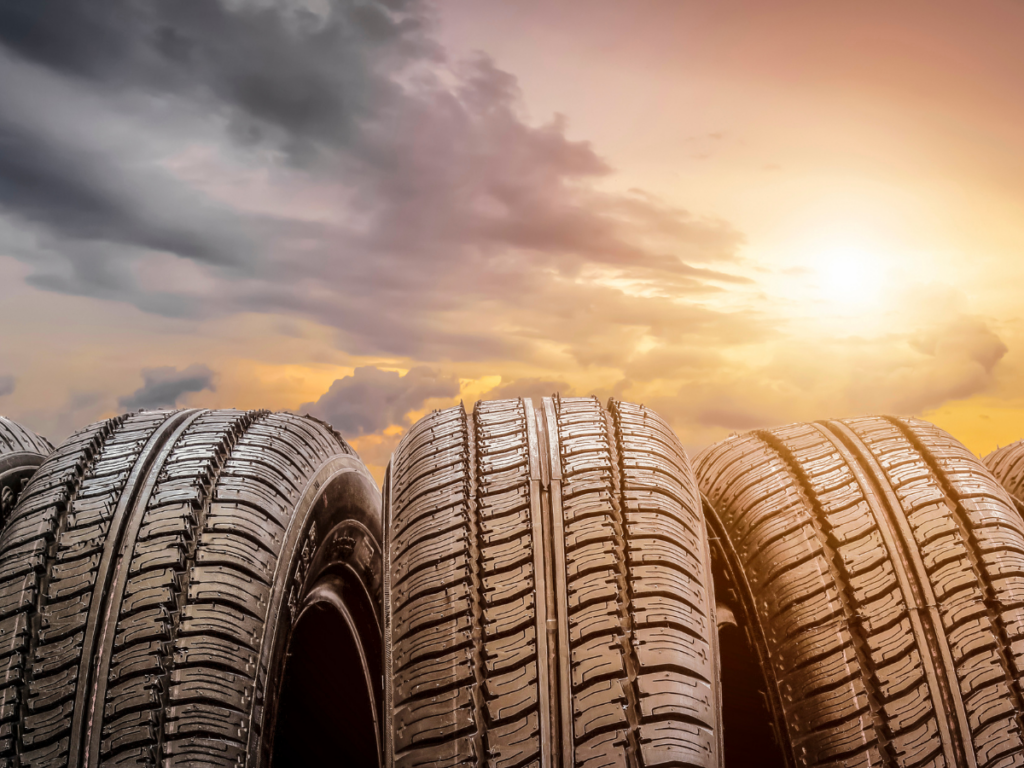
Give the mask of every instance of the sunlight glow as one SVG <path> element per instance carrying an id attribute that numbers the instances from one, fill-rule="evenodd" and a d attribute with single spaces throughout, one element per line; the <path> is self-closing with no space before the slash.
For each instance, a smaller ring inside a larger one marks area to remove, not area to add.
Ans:
<path id="1" fill-rule="evenodd" d="M 884 286 L 885 270 L 880 260 L 868 250 L 852 246 L 829 248 L 817 257 L 814 269 L 817 274 L 817 286 L 821 296 L 826 301 L 849 308 L 862 307 L 875 303 L 878 299 Z"/>

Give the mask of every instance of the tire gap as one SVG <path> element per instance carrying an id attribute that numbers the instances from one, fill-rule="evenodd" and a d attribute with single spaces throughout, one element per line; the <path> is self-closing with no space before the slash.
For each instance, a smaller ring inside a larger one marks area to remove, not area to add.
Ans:
<path id="1" fill-rule="evenodd" d="M 775 744 L 786 768 L 794 768 L 797 762 L 793 746 L 787 735 L 785 713 L 780 685 L 772 664 L 765 631 L 757 612 L 754 596 L 739 556 L 718 513 L 704 494 L 698 492 L 712 555 L 713 568 L 719 562 L 721 584 L 728 585 L 727 593 L 738 610 L 737 618 L 738 628 L 743 632 L 755 654 L 759 669 L 764 678 L 766 704 Z M 709 459 L 709 453 L 703 452 L 694 459 L 695 477 L 704 476 L 704 468 Z M 726 753 L 723 749 L 722 758 L 726 759 Z"/>
<path id="2" fill-rule="evenodd" d="M 479 458 L 477 440 L 477 412 L 468 415 L 462 405 L 465 446 L 465 465 L 467 489 L 467 516 L 471 578 L 473 655 L 474 685 L 472 691 L 475 731 L 472 736 L 477 767 L 484 768 L 487 758 L 485 685 L 486 681 L 486 669 L 483 662 L 483 645 L 485 637 L 482 606 L 481 547 L 479 512 L 477 501 L 478 485 L 477 478 Z"/>
<path id="3" fill-rule="evenodd" d="M 392 623 L 392 576 L 391 547 L 393 503 L 393 458 L 388 461 L 385 473 L 382 497 L 382 562 L 383 582 L 382 586 L 383 608 L 382 658 L 383 666 L 383 716 L 380 720 L 383 729 L 382 736 L 384 766 L 394 765 L 394 698 L 393 685 L 394 677 Z"/>
<path id="4" fill-rule="evenodd" d="M 623 438 L 617 412 L 611 404 L 609 409 L 603 409 L 598 401 L 598 406 L 604 418 L 605 438 L 609 448 L 611 493 L 613 520 L 616 536 L 617 564 L 623 636 L 622 640 L 623 656 L 627 678 L 624 687 L 626 699 L 625 713 L 628 725 L 627 742 L 632 760 L 630 765 L 639 767 L 643 765 L 639 729 L 642 719 L 639 685 L 639 663 L 635 653 L 636 639 L 634 633 L 633 597 L 627 562 L 629 544 L 625 516 L 627 505 L 624 480 L 625 476 Z"/>
<path id="5" fill-rule="evenodd" d="M 80 490 L 82 482 L 101 455 L 107 441 L 125 424 L 126 416 L 119 416 L 105 422 L 103 426 L 85 447 L 79 449 L 81 458 L 76 464 L 74 477 L 66 486 L 68 494 L 58 515 L 56 525 L 52 530 L 52 539 L 47 545 L 44 565 L 41 574 L 37 578 L 35 604 L 27 620 L 29 640 L 21 655 L 21 666 L 24 671 L 19 691 L 17 730 L 14 742 L 16 764 L 20 765 L 24 741 L 23 727 L 29 712 L 27 704 L 28 688 L 34 677 L 31 665 L 26 662 L 35 657 L 38 646 L 41 614 L 53 567 L 55 563 L 60 539 L 66 528 L 68 514 Z"/>
<path id="6" fill-rule="evenodd" d="M 897 764 L 897 757 L 890 742 L 891 735 L 882 714 L 881 685 L 874 665 L 867 649 L 867 639 L 861 627 L 855 600 L 848 579 L 842 578 L 842 568 L 835 548 L 832 544 L 833 537 L 821 504 L 808 478 L 792 453 L 779 437 L 766 429 L 751 433 L 778 456 L 806 502 L 812 508 L 808 518 L 825 556 L 825 560 L 841 601 L 856 660 L 864 673 L 863 678 L 875 739 L 885 766 L 894 768 Z"/>
<path id="7" fill-rule="evenodd" d="M 933 590 L 912 533 L 908 531 L 905 513 L 887 478 L 866 444 L 843 422 L 831 421 L 817 424 L 817 428 L 836 447 L 863 488 L 867 502 L 875 512 L 880 532 L 891 542 L 890 560 L 897 575 L 902 574 L 911 595 L 904 594 L 905 599 L 913 599 L 915 606 L 910 608 L 911 620 L 916 615 L 924 643 L 917 639 L 924 664 L 925 650 L 932 666 L 924 665 L 925 674 L 931 672 L 929 689 L 938 688 L 931 691 L 941 734 L 944 723 L 953 753 L 946 758 L 955 765 L 976 766 L 972 737 L 947 638 L 935 605 Z M 868 492 L 874 492 L 874 504 Z"/>
<path id="8" fill-rule="evenodd" d="M 948 476 L 938 463 L 936 458 L 909 426 L 899 419 L 891 417 L 882 417 L 899 431 L 922 457 L 942 491 L 967 550 L 973 573 L 983 588 L 985 597 L 984 604 L 989 621 L 998 638 L 997 652 L 1006 677 L 1007 683 L 1014 700 L 1015 722 L 1024 738 L 1024 698 L 1020 684 L 1021 670 L 1017 670 L 1006 652 L 1011 643 L 1004 623 L 995 607 L 1001 602 L 996 594 L 991 580 L 978 562 L 978 543 L 969 525 L 966 511 L 956 495 Z"/>
<path id="9" fill-rule="evenodd" d="M 214 448 L 214 453 L 206 468 L 206 476 L 200 486 L 199 497 L 193 511 L 183 564 L 174 584 L 176 609 L 167 618 L 167 635 L 160 658 L 160 684 L 158 688 L 157 721 L 155 726 L 156 742 L 153 746 L 154 759 L 159 765 L 164 748 L 164 728 L 169 701 L 170 685 L 169 677 L 174 647 L 180 627 L 181 613 L 185 606 L 191 575 L 197 559 L 200 537 L 209 509 L 213 494 L 225 465 L 235 447 L 244 437 L 250 427 L 266 418 L 271 412 L 264 410 L 243 412 Z"/>
<path id="10" fill-rule="evenodd" d="M 171 413 L 153 429 L 137 457 L 110 517 L 107 533 L 92 590 L 79 667 L 69 745 L 69 765 L 100 763 L 98 753 L 94 762 L 90 757 L 91 752 L 101 752 L 102 724 L 111 655 L 117 619 L 130 565 L 130 558 L 123 555 L 134 548 L 134 536 L 162 469 L 177 441 L 204 411 L 183 410 Z"/>

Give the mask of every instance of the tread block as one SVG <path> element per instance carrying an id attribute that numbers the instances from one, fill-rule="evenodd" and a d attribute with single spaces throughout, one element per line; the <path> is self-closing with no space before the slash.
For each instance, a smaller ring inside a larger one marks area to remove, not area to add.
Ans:
<path id="1" fill-rule="evenodd" d="M 542 764 L 541 712 L 568 706 L 575 725 L 575 762 L 582 767 L 672 764 L 687 752 L 672 742 L 671 729 L 705 722 L 708 736 L 694 739 L 704 765 L 715 765 L 717 714 L 707 539 L 696 482 L 681 446 L 663 421 L 645 408 L 614 402 L 606 410 L 592 398 L 556 398 L 543 407 L 514 400 L 477 403 L 471 417 L 460 407 L 432 413 L 408 430 L 388 469 L 392 502 L 391 575 L 393 738 L 396 766 L 462 766 L 476 763 L 480 745 L 487 765 L 520 768 Z M 539 658 L 569 665 L 571 688 L 565 701 L 548 702 L 539 680 Z M 557 614 L 553 596 L 565 594 L 566 634 L 561 637 L 543 617 Z M 537 572 L 537 561 L 552 557 L 562 544 L 565 568 Z M 561 509 L 561 518 L 534 520 L 534 514 Z M 550 643 L 568 644 L 550 657 Z M 526 423 L 532 411 L 538 431 Z M 551 539 L 536 542 L 538 529 Z"/>
<path id="2" fill-rule="evenodd" d="M 945 764 L 941 716 L 947 729 L 988 761 L 1024 759 L 1021 742 L 1020 655 L 1018 624 L 1002 615 L 1000 606 L 1024 606 L 1014 581 L 1024 570 L 1024 525 L 975 459 L 948 435 L 920 420 L 869 417 L 783 427 L 727 440 L 703 452 L 696 461 L 698 481 L 735 552 L 734 568 L 748 575 L 743 587 L 756 610 L 754 631 L 770 655 L 769 684 L 777 693 L 772 703 L 787 730 L 788 745 L 799 765 L 881 765 L 880 744 L 887 743 L 901 765 Z M 1004 588 L 998 574 L 1003 566 L 1010 581 Z"/>

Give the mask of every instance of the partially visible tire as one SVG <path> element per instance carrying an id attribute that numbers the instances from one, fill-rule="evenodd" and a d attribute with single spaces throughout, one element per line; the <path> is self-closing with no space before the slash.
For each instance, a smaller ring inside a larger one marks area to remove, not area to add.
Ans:
<path id="1" fill-rule="evenodd" d="M 0 662 L 5 670 L 0 689 L 0 766 L 266 766 L 271 764 L 376 765 L 379 759 L 375 711 L 381 671 L 379 646 L 380 524 L 379 493 L 362 463 L 334 431 L 310 418 L 263 412 L 189 410 L 140 412 L 98 423 L 72 436 L 37 470 L 0 539 Z"/>
<path id="2" fill-rule="evenodd" d="M 804 766 L 1018 766 L 1023 764 L 1021 679 L 1024 672 L 1024 526 L 1005 493 L 974 456 L 947 434 L 923 420 L 876 417 L 795 425 L 733 437 L 706 450 L 697 459 L 697 475 L 741 593 L 739 608 L 770 680 L 771 702 L 790 764 Z"/>
<path id="3" fill-rule="evenodd" d="M 470 416 L 460 407 L 429 414 L 409 431 L 391 461 L 385 486 L 386 745 L 388 766 L 578 766 L 721 766 L 716 632 L 708 543 L 692 471 L 677 438 L 656 414 L 640 406 L 612 401 L 606 410 L 594 399 L 554 397 L 535 410 L 530 400 L 479 402 Z"/>
<path id="4" fill-rule="evenodd" d="M 0 415 L 0 527 L 5 522 L 18 499 L 24 486 L 45 458 L 53 451 L 53 446 L 45 439 L 17 423 Z"/>
<path id="5" fill-rule="evenodd" d="M 983 463 L 992 473 L 1011 497 L 1018 509 L 1024 515 L 1024 439 L 998 449 L 989 454 L 983 459 Z"/>

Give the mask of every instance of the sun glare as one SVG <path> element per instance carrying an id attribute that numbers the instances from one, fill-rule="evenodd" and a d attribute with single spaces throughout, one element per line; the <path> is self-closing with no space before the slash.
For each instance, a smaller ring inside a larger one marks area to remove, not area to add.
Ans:
<path id="1" fill-rule="evenodd" d="M 820 254 L 816 260 L 815 269 L 818 278 L 817 283 L 822 298 L 828 302 L 849 307 L 858 307 L 873 303 L 878 299 L 884 278 L 884 271 L 879 259 L 867 250 L 853 247 L 842 247 L 829 250 Z"/>

